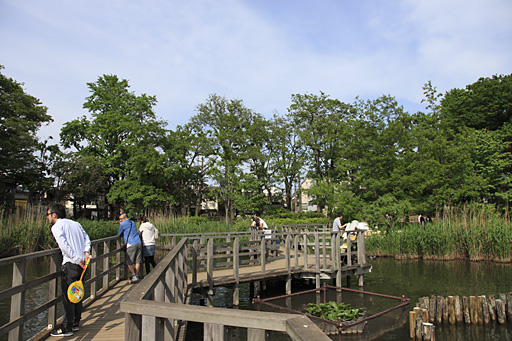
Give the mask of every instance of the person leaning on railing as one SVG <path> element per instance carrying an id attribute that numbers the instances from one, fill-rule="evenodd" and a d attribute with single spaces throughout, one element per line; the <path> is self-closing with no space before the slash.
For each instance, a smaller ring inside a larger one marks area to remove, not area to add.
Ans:
<path id="1" fill-rule="evenodd" d="M 69 299 L 67 293 L 69 285 L 74 282 L 79 280 L 85 266 L 85 261 L 90 255 L 91 244 L 90 238 L 79 223 L 66 218 L 66 211 L 64 206 L 60 204 L 54 204 L 49 206 L 47 213 L 48 220 L 52 226 L 51 231 L 58 244 L 63 256 L 61 279 L 61 284 L 63 297 L 64 317 L 61 328 L 53 330 L 49 335 L 59 337 L 72 336 L 74 332 L 79 330 L 79 323 L 81 319 L 82 307 L 82 300 L 77 303 L 72 303 Z"/>

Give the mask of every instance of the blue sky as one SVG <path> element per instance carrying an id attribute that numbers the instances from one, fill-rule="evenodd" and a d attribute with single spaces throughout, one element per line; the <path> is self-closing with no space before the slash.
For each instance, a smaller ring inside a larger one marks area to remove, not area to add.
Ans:
<path id="1" fill-rule="evenodd" d="M 188 122 L 196 107 L 214 93 L 225 97 L 242 99 L 247 107 L 270 118 L 274 112 L 285 114 L 292 94 L 322 92 L 348 103 L 354 102 L 356 95 L 363 99 L 371 99 L 390 94 L 411 113 L 422 109 L 423 85 L 430 80 L 442 93 L 453 88 L 463 88 L 483 77 L 512 73 L 512 0 L 463 1 L 437 0 L 400 1 L 370 0 L 366 1 L 346 0 L 331 1 L 271 0 L 176 1 L 172 0 L 100 0 L 0 0 L 0 64 L 6 66 L 2 73 L 24 84 L 25 91 L 43 101 L 55 122 L 41 129 L 40 137 L 53 136 L 56 143 L 63 123 L 87 114 L 82 106 L 89 93 L 86 82 L 95 82 L 102 74 L 114 74 L 129 81 L 132 92 L 157 96 L 158 103 L 154 109 L 158 117 L 167 121 L 170 129 Z"/>

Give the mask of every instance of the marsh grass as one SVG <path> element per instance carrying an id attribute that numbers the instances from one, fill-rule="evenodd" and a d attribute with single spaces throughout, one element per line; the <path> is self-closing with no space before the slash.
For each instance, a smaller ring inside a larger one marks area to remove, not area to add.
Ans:
<path id="1" fill-rule="evenodd" d="M 491 260 L 501 262 L 510 262 L 512 258 L 512 225 L 507 212 L 501 214 L 491 205 L 473 205 L 462 206 L 460 209 L 445 207 L 443 215 L 438 217 L 432 222 L 423 227 L 416 223 L 409 224 L 400 229 L 387 234 L 373 234 L 367 238 L 366 249 L 370 255 L 393 256 L 399 258 L 450 259 L 466 259 L 474 261 L 485 260 Z"/>

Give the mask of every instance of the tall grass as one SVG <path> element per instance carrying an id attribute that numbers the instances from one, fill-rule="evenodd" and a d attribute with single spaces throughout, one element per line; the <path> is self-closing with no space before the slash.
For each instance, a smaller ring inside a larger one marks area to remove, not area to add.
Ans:
<path id="1" fill-rule="evenodd" d="M 442 215 L 438 216 L 434 221 L 423 227 L 418 224 L 408 224 L 401 229 L 387 234 L 373 234 L 367 238 L 366 249 L 370 255 L 385 255 L 399 257 L 449 259 L 490 260 L 508 262 L 512 260 L 512 224 L 507 213 L 500 213 L 491 205 L 473 205 L 464 206 L 460 208 L 445 208 Z"/>

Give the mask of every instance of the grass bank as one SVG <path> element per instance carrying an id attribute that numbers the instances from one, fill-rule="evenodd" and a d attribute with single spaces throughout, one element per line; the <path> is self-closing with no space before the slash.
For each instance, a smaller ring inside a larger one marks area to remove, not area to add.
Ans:
<path id="1" fill-rule="evenodd" d="M 491 206 L 472 206 L 445 210 L 445 214 L 423 227 L 417 223 L 401 226 L 399 231 L 392 229 L 390 233 L 372 234 L 366 238 L 366 248 L 368 255 L 379 256 L 393 256 L 399 258 L 449 259 L 466 259 L 474 261 L 487 260 L 502 262 L 510 262 L 512 258 L 512 224 L 507 214 L 499 213 Z"/>
<path id="2" fill-rule="evenodd" d="M 44 210 L 30 212 L 26 211 L 10 214 L 0 214 L 0 257 L 10 256 L 58 247 L 51 233 L 51 228 L 47 220 Z M 227 225 L 224 220 L 217 221 L 202 217 L 178 217 L 156 215 L 149 218 L 161 233 L 175 234 L 238 231 L 248 231 L 251 222 L 249 218 L 241 218 Z M 119 221 L 99 221 L 84 219 L 77 219 L 92 240 L 116 235 L 119 227 Z M 277 215 L 273 217 L 264 218 L 270 227 L 277 225 L 308 223 L 326 223 L 327 219 L 313 216 L 301 215 L 294 218 L 289 216 Z M 140 222 L 136 221 L 138 227 Z"/>

